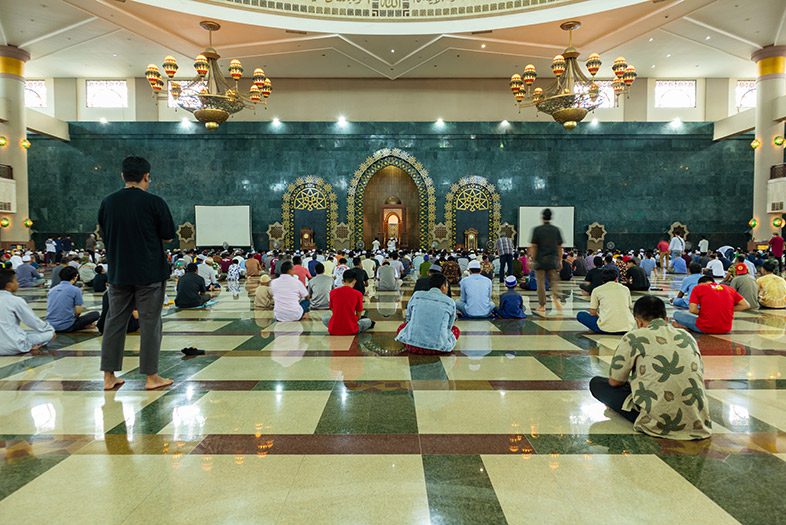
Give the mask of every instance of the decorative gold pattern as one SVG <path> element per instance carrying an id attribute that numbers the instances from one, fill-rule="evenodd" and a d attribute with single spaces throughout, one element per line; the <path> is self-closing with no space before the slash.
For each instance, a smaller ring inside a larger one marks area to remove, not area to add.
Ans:
<path id="1" fill-rule="evenodd" d="M 288 188 L 282 197 L 282 225 L 284 232 L 283 246 L 287 249 L 293 249 L 295 236 L 294 216 L 296 209 L 309 212 L 321 210 L 327 210 L 326 239 L 326 248 L 333 248 L 332 233 L 338 220 L 338 207 L 337 198 L 332 186 L 320 177 L 314 176 L 298 177 Z"/>
<path id="2" fill-rule="evenodd" d="M 489 210 L 489 223 L 488 227 L 489 237 L 487 245 L 493 245 L 498 237 L 501 223 L 501 207 L 500 196 L 495 187 L 486 178 L 478 176 L 463 177 L 452 185 L 445 199 L 445 223 L 447 227 L 450 243 L 455 243 L 456 237 L 456 226 L 455 215 L 456 211 L 480 211 Z"/>
<path id="3" fill-rule="evenodd" d="M 335 249 L 343 250 L 350 249 L 351 237 L 351 229 L 347 223 L 340 222 L 335 225 L 332 231 L 333 243 Z"/>
<path id="4" fill-rule="evenodd" d="M 672 223 L 668 231 L 670 237 L 674 237 L 675 235 L 680 234 L 683 240 L 687 240 L 689 234 L 689 230 L 686 225 L 680 222 L 676 221 L 676 222 Z"/>
<path id="5" fill-rule="evenodd" d="M 181 244 L 187 244 L 193 242 L 195 239 L 195 227 L 191 222 L 186 222 L 178 226 L 177 232 L 178 238 Z"/>
<path id="6" fill-rule="evenodd" d="M 397 148 L 385 148 L 377 151 L 363 162 L 355 172 L 350 182 L 347 194 L 347 222 L 351 230 L 353 245 L 363 244 L 363 201 L 365 188 L 371 177 L 381 169 L 388 166 L 395 166 L 406 172 L 413 180 L 418 188 L 419 198 L 419 239 L 420 249 L 430 246 L 433 235 L 436 211 L 436 201 L 434 184 L 427 171 L 421 163 L 413 156 L 408 153 Z"/>
<path id="7" fill-rule="evenodd" d="M 511 239 L 514 245 L 518 244 L 517 243 L 517 230 L 514 225 L 509 223 L 505 222 L 500 225 L 499 229 L 499 233 L 505 233 L 506 236 Z"/>
<path id="8" fill-rule="evenodd" d="M 282 248 L 285 240 L 286 231 L 283 225 L 279 222 L 274 222 L 268 226 L 267 230 L 267 234 L 269 238 L 269 246 L 273 249 L 277 249 Z"/>
<path id="9" fill-rule="evenodd" d="M 596 243 L 602 243 L 604 239 L 607 232 L 604 225 L 597 222 L 593 222 L 595 223 L 590 224 L 586 232 L 589 241 Z"/>
<path id="10" fill-rule="evenodd" d="M 449 249 L 451 245 L 449 238 L 449 230 L 446 224 L 441 222 L 436 224 L 434 228 L 433 241 L 431 245 L 432 248 L 443 249 Z"/>

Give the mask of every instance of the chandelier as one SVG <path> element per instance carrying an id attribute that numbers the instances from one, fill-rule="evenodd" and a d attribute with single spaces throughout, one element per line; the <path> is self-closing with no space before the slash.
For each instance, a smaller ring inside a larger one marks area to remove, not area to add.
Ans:
<path id="1" fill-rule="evenodd" d="M 223 75 L 218 63 L 220 56 L 212 46 L 212 33 L 220 29 L 220 25 L 212 21 L 203 21 L 199 25 L 209 32 L 209 47 L 196 57 L 194 64 L 197 76 L 182 84 L 174 79 L 179 67 L 174 57 L 166 56 L 162 66 L 169 83 L 169 92 L 179 107 L 192 113 L 199 122 L 203 122 L 208 130 L 215 130 L 232 115 L 246 108 L 251 108 L 264 99 L 266 105 L 272 90 L 272 83 L 261 68 L 256 68 L 253 73 L 252 84 L 247 95 L 241 93 L 238 82 L 243 76 L 244 69 L 240 61 L 236 59 L 231 60 L 228 70 L 230 76 L 234 81 L 234 86 Z M 166 85 L 159 68 L 151 63 L 146 70 L 146 76 L 154 93 L 161 92 Z"/>
<path id="2" fill-rule="evenodd" d="M 554 120 L 560 123 L 568 130 L 574 129 L 589 113 L 603 104 L 606 98 L 594 79 L 602 64 L 599 54 L 593 53 L 587 58 L 586 67 L 590 76 L 585 75 L 577 61 L 580 54 L 572 45 L 572 32 L 582 27 L 579 21 L 570 21 L 561 24 L 560 28 L 569 32 L 569 47 L 560 55 L 555 56 L 551 65 L 551 69 L 555 76 L 555 81 L 545 89 L 539 87 L 532 89 L 537 76 L 535 65 L 528 64 L 521 75 L 517 73 L 511 76 L 510 86 L 519 108 L 535 106 L 538 111 L 551 115 Z M 612 67 L 614 78 L 612 82 L 615 104 L 618 104 L 619 97 L 629 91 L 637 76 L 635 67 L 627 63 L 624 57 L 617 57 Z"/>

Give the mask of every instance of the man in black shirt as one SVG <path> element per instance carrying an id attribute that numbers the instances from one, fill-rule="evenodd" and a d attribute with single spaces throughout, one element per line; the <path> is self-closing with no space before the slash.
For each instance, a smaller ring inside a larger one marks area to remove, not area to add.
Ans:
<path id="1" fill-rule="evenodd" d="M 636 261 L 633 257 L 626 256 L 623 261 L 627 264 L 626 280 L 625 285 L 632 291 L 649 291 L 650 287 L 650 283 L 643 269 L 639 267 Z"/>
<path id="2" fill-rule="evenodd" d="M 579 285 L 580 289 L 590 295 L 593 289 L 605 283 L 603 276 L 603 258 L 597 255 L 593 260 L 594 267 L 587 272 L 584 282 Z"/>
<path id="3" fill-rule="evenodd" d="M 366 288 L 368 281 L 368 277 L 367 272 L 363 269 L 362 264 L 361 258 L 357 256 L 353 258 L 353 269 L 355 273 L 356 279 L 354 289 L 358 291 L 365 296 Z"/>
<path id="4" fill-rule="evenodd" d="M 560 229 L 550 223 L 552 215 L 551 209 L 543 209 L 542 216 L 543 224 L 537 227 L 533 231 L 530 248 L 536 272 L 536 280 L 538 287 L 539 306 L 536 311 L 543 313 L 546 309 L 546 293 L 545 284 L 547 275 L 551 286 L 552 300 L 554 307 L 558 309 L 562 307 L 558 294 L 558 271 L 562 265 L 562 240 Z"/>
<path id="5" fill-rule="evenodd" d="M 176 307 L 181 308 L 194 308 L 201 307 L 210 300 L 210 296 L 207 292 L 204 279 L 198 273 L 198 266 L 194 263 L 189 263 L 186 268 L 184 275 L 178 280 L 177 287 L 177 294 L 175 300 Z"/>
<path id="6" fill-rule="evenodd" d="M 176 232 L 169 208 L 163 199 L 148 192 L 150 184 L 150 162 L 140 157 L 127 157 L 122 164 L 122 178 L 126 184 L 124 188 L 106 197 L 101 204 L 98 215 L 98 223 L 105 243 L 111 289 L 110 298 L 110 313 L 107 318 L 102 343 L 101 369 L 104 373 L 104 390 L 110 390 L 125 383 L 114 374 L 121 370 L 127 327 L 135 304 L 139 313 L 140 329 L 140 372 L 146 375 L 146 389 L 155 389 L 173 384 L 173 380 L 160 377 L 158 371 L 162 331 L 161 315 L 166 283 L 169 276 L 169 267 L 162 244 L 172 241 Z"/>

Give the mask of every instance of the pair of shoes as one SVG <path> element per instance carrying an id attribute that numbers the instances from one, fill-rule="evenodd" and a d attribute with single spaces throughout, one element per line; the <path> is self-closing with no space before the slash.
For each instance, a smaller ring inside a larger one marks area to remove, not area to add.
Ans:
<path id="1" fill-rule="evenodd" d="M 187 347 L 180 350 L 184 355 L 188 356 L 192 356 L 205 355 L 205 351 L 204 350 L 200 350 L 194 347 Z"/>

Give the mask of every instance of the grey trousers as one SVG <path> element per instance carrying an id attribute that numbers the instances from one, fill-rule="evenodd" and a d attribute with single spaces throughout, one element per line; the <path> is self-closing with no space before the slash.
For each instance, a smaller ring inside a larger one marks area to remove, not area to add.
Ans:
<path id="1" fill-rule="evenodd" d="M 122 286 L 112 285 L 107 293 L 109 293 L 110 312 L 106 320 L 103 335 L 101 355 L 101 371 L 114 372 L 122 370 L 123 355 L 128 323 L 135 305 L 139 314 L 140 336 L 140 373 L 147 375 L 157 374 L 162 336 L 162 321 L 161 316 L 166 282 L 142 286 Z"/>

